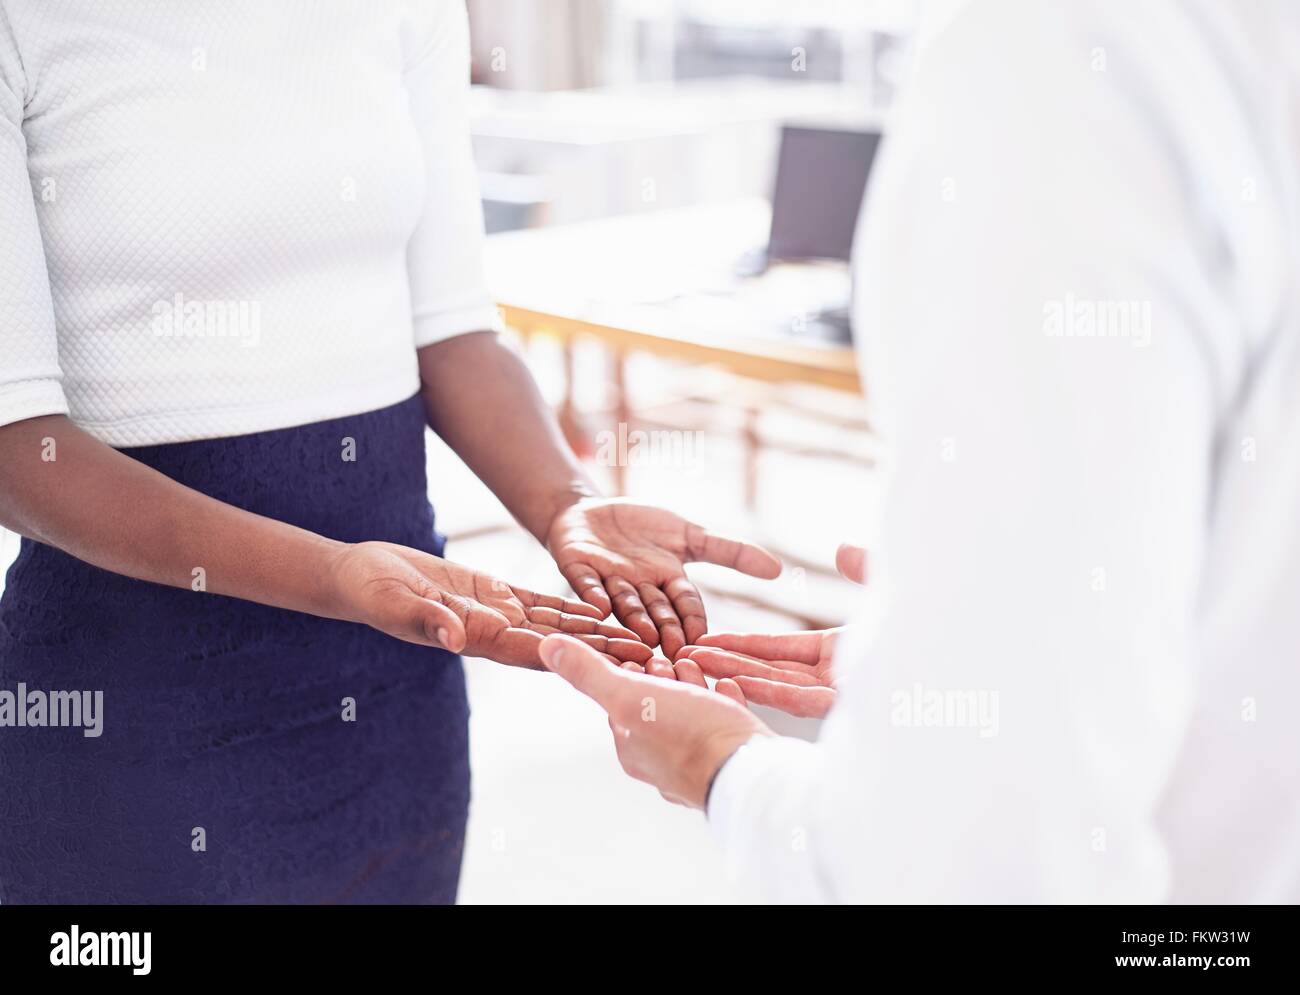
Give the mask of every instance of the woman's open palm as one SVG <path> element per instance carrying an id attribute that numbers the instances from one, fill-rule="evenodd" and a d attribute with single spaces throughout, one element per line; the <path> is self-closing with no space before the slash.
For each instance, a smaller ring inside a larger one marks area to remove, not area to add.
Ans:
<path id="1" fill-rule="evenodd" d="M 578 601 L 540 594 L 418 550 L 387 542 L 363 542 L 348 547 L 333 564 L 332 585 L 343 606 L 339 614 L 404 640 L 490 659 L 503 664 L 541 669 L 538 647 L 546 635 L 559 632 L 572 634 L 617 661 L 645 662 L 652 653 L 631 631 L 601 620 L 599 610 Z"/>
<path id="2" fill-rule="evenodd" d="M 617 499 L 590 499 L 576 504 L 557 515 L 546 538 L 548 549 L 575 592 L 604 615 L 611 612 L 649 646 L 660 645 L 670 661 L 687 644 L 697 641 L 707 630 L 705 610 L 698 590 L 685 574 L 686 562 L 710 562 L 769 580 L 781 573 L 780 561 L 760 546 L 716 535 L 668 510 Z"/>

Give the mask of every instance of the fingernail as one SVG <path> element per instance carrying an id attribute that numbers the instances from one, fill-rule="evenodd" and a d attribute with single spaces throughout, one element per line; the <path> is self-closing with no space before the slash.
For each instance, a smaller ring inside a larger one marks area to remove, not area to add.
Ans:
<path id="1" fill-rule="evenodd" d="M 448 631 L 444 628 L 438 628 L 436 631 L 436 636 L 439 642 L 446 648 L 449 644 L 450 640 Z"/>

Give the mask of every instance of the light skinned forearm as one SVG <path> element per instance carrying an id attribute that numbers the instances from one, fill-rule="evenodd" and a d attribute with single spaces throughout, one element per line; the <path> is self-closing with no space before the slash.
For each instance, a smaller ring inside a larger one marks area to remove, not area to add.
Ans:
<path id="1" fill-rule="evenodd" d="M 338 617 L 329 585 L 330 562 L 346 544 L 233 507 L 184 486 L 93 438 L 64 416 L 44 416 L 0 427 L 0 525 L 114 573 L 175 587 L 195 587 L 196 578 L 202 578 L 203 590 L 327 617 Z"/>
<path id="2" fill-rule="evenodd" d="M 521 358 L 492 331 L 461 335 L 418 350 L 423 397 L 429 425 L 500 499 L 526 530 L 544 543 L 549 524 L 561 510 L 598 491 L 565 440 L 554 415 Z"/>

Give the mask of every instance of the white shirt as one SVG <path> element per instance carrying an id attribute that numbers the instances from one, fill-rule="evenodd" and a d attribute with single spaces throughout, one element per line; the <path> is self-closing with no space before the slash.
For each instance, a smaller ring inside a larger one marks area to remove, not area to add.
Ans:
<path id="1" fill-rule="evenodd" d="M 274 429 L 373 409 L 400 401 L 419 389 L 416 348 L 496 322 L 481 270 L 482 223 L 467 120 L 468 54 L 466 15 L 462 0 L 371 0 L 323 5 L 300 0 L 188 0 L 182 3 L 0 1 L 0 424 L 60 412 L 115 447 L 164 443 Z"/>
<path id="2" fill-rule="evenodd" d="M 921 43 L 913 80 L 869 193 L 860 245 L 862 365 L 879 401 L 894 465 L 879 551 L 887 577 L 864 591 L 868 613 L 837 652 L 840 694 L 818 742 L 755 741 L 723 767 L 710 798 L 710 817 L 736 871 L 783 900 L 982 902 L 1300 902 L 1300 61 L 1300 10 L 1284 1 L 1237 4 L 1196 0 L 1093 3 L 1027 0 L 964 5 Z"/>

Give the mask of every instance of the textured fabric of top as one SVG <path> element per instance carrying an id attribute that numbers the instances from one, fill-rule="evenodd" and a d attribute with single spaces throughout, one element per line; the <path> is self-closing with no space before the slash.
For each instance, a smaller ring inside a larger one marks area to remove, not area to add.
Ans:
<path id="1" fill-rule="evenodd" d="M 379 408 L 409 397 L 419 384 L 415 348 L 495 323 L 481 268 L 482 221 L 467 124 L 468 24 L 462 0 L 333 2 L 241 0 L 0 0 L 0 425 L 44 414 L 65 413 L 86 430 L 113 446 L 160 444 L 282 428 Z"/>

